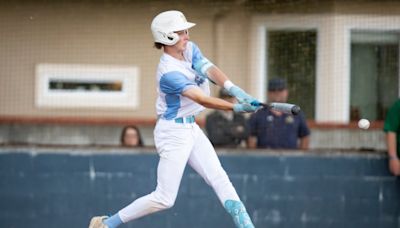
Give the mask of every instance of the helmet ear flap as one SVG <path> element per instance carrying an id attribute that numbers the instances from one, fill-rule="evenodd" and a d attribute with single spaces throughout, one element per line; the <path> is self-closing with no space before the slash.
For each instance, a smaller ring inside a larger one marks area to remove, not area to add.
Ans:
<path id="1" fill-rule="evenodd" d="M 166 36 L 171 43 L 170 45 L 172 45 L 176 44 L 179 40 L 180 39 L 178 34 L 174 33 L 170 33 L 166 35 Z"/>
<path id="2" fill-rule="evenodd" d="M 176 44 L 179 40 L 180 39 L 178 34 L 172 32 L 168 33 L 159 30 L 154 33 L 153 33 L 156 38 L 155 42 L 158 42 L 167 45 L 172 45 Z"/>

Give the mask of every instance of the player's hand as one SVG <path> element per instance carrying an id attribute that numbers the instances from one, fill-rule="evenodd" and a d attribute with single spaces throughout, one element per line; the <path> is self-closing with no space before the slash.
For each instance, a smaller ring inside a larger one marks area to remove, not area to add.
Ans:
<path id="1" fill-rule="evenodd" d="M 389 161 L 389 168 L 391 173 L 396 176 L 400 176 L 400 160 L 395 158 L 390 158 Z"/>
<path id="2" fill-rule="evenodd" d="M 235 96 L 239 103 L 247 103 L 257 107 L 261 105 L 261 102 L 260 102 L 255 98 L 246 93 L 246 92 L 239 87 L 235 85 L 236 86 L 233 86 L 229 89 L 229 93 L 234 96 Z"/>
<path id="3" fill-rule="evenodd" d="M 254 112 L 258 110 L 259 108 L 259 106 L 252 105 L 247 103 L 241 103 L 243 104 L 238 103 L 240 104 L 235 104 L 233 107 L 233 111 L 237 113 L 252 112 Z"/>

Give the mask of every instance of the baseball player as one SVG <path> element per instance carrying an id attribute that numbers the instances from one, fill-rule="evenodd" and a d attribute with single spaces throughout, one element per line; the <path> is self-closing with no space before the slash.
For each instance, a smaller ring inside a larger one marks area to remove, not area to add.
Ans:
<path id="1" fill-rule="evenodd" d="M 158 96 L 156 103 L 158 118 L 154 133 L 155 145 L 160 158 L 157 170 L 157 187 L 152 193 L 137 199 L 114 215 L 110 217 L 104 216 L 93 217 L 88 228 L 112 228 L 155 212 L 170 208 L 174 205 L 183 173 L 187 163 L 214 189 L 222 205 L 233 218 L 236 228 L 255 228 L 244 206 L 221 164 L 212 145 L 195 121 L 195 116 L 206 108 L 225 110 L 232 110 L 236 112 L 254 112 L 258 109 L 260 102 L 232 83 L 224 73 L 211 62 L 203 56 L 198 46 L 189 40 L 188 30 L 196 24 L 187 22 L 185 16 L 180 11 L 166 11 L 156 16 L 152 21 L 151 28 L 156 48 L 164 51 L 160 59 L 156 75 Z M 233 104 L 218 98 L 210 97 L 209 81 L 208 77 L 220 86 L 228 90 L 240 103 Z"/>

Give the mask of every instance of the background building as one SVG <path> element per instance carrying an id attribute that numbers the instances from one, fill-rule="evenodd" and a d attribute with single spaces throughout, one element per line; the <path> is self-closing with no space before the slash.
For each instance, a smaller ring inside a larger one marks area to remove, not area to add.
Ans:
<path id="1" fill-rule="evenodd" d="M 239 85 L 260 99 L 266 100 L 266 86 L 268 78 L 284 77 L 289 81 L 290 101 L 300 105 L 306 113 L 313 130 L 311 147 L 335 147 L 360 148 L 362 144 L 369 148 L 384 149 L 381 130 L 382 121 L 389 106 L 399 95 L 399 57 L 400 3 L 396 1 L 355 0 L 351 1 L 316 1 L 312 0 L 298 1 L 221 1 L 104 1 L 51 1 L 18 0 L 0 3 L 0 98 L 0 142 L 57 143 L 62 142 L 76 144 L 113 144 L 117 142 L 111 136 L 125 123 L 135 123 L 143 126 L 147 140 L 151 144 L 151 132 L 155 119 L 154 101 L 156 96 L 154 73 L 161 52 L 152 47 L 152 37 L 149 29 L 152 18 L 161 11 L 175 9 L 183 11 L 189 20 L 198 23 L 190 32 L 191 39 L 197 42 L 206 56 L 218 65 Z M 364 132 L 354 129 L 354 122 L 360 118 L 367 118 L 373 121 L 372 130 Z M 82 140 L 83 135 L 87 135 L 87 140 Z"/>
<path id="2" fill-rule="evenodd" d="M 155 122 L 155 70 L 161 53 L 153 47 L 150 24 L 154 16 L 165 10 L 175 9 L 183 11 L 189 20 L 198 24 L 190 31 L 190 36 L 201 48 L 204 54 L 226 72 L 234 82 L 258 98 L 266 101 L 267 82 L 269 78 L 282 77 L 287 79 L 290 92 L 289 101 L 300 105 L 305 112 L 312 132 L 309 151 L 282 151 L 218 148 L 220 159 L 257 227 L 284 227 L 385 228 L 400 227 L 400 181 L 389 172 L 382 124 L 389 105 L 399 96 L 400 1 L 394 0 L 107 0 L 13 0 L 0 3 L 0 227 L 87 227 L 90 217 L 97 214 L 114 212 L 130 201 L 153 190 L 156 183 L 158 156 L 155 151 L 152 132 Z M 232 227 L 233 223 L 202 178 L 189 168 L 183 177 L 180 193 L 174 208 L 133 222 L 122 227 L 198 228 Z M 133 123 L 140 127 L 147 148 L 117 147 L 122 127 Z M 368 118 L 373 122 L 369 130 L 359 130 L 356 125 L 359 118 Z M 197 118 L 202 125 L 206 113 Z M 217 94 L 218 88 L 212 86 L 212 93 Z"/>

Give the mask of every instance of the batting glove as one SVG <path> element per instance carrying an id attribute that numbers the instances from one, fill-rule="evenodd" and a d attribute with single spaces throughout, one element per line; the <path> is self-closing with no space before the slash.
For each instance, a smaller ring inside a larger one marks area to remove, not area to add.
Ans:
<path id="1" fill-rule="evenodd" d="M 233 111 L 237 113 L 252 112 L 254 112 L 258 110 L 259 106 L 255 106 L 247 103 L 243 103 L 241 104 L 235 104 L 233 107 Z"/>
<path id="2" fill-rule="evenodd" d="M 260 102 L 255 98 L 246 93 L 246 92 L 239 87 L 235 85 L 236 86 L 232 86 L 229 90 L 229 93 L 234 96 L 235 96 L 239 103 L 246 103 L 250 104 L 254 106 L 260 106 L 261 104 L 261 102 Z"/>

